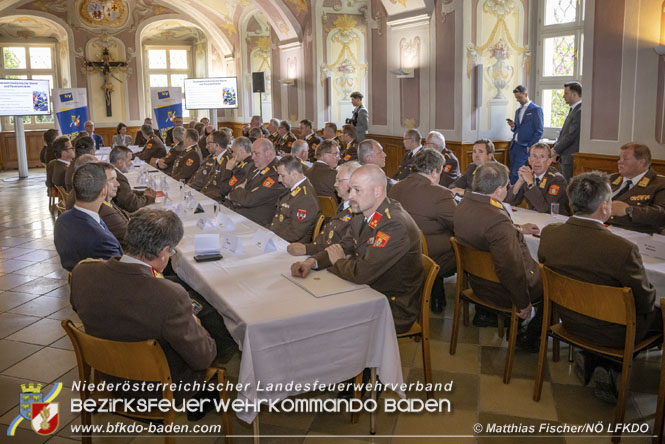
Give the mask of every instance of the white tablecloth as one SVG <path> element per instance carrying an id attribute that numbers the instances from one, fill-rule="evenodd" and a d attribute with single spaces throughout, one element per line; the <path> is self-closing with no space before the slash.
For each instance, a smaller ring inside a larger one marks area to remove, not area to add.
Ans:
<path id="1" fill-rule="evenodd" d="M 400 356 L 391 311 L 386 297 L 370 288 L 366 288 L 321 298 L 314 297 L 282 276 L 297 259 L 286 252 L 287 242 L 275 236 L 277 251 L 263 254 L 251 241 L 256 232 L 268 230 L 222 206 L 220 210 L 231 218 L 235 226 L 233 233 L 243 241 L 244 254 L 238 255 L 223 249 L 224 259 L 214 262 L 196 263 L 194 259 L 194 235 L 204 233 L 196 225 L 201 216 L 212 216 L 214 201 L 192 190 L 194 197 L 205 209 L 205 214 L 191 214 L 183 218 L 185 234 L 171 262 L 178 276 L 190 285 L 223 315 L 226 326 L 242 351 L 239 379 L 239 384 L 250 384 L 250 390 L 238 392 L 239 398 L 251 401 L 262 399 L 279 400 L 308 390 L 257 391 L 257 383 L 264 387 L 271 383 L 311 383 L 329 384 L 349 379 L 366 367 L 376 367 L 382 383 L 403 383 Z M 179 183 L 168 177 L 170 201 L 176 206 L 182 199 Z M 256 416 L 256 412 L 244 412 L 237 415 L 249 424 Z M 126 176 L 133 185 L 139 176 L 138 170 L 133 170 Z M 160 172 L 153 175 L 165 176 Z"/>
<path id="2" fill-rule="evenodd" d="M 647 273 L 647 277 L 657 290 L 657 299 L 665 295 L 665 261 L 642 254 L 642 259 Z M 519 208 L 513 208 L 512 217 L 513 221 L 518 224 L 531 223 L 535 223 L 542 230 L 543 227 L 554 222 L 566 222 L 567 216 L 552 216 L 546 213 L 540 213 L 530 210 Z M 649 237 L 649 234 L 641 233 L 611 226 L 609 228 L 612 232 L 629 240 L 637 244 L 640 238 Z M 537 254 L 540 238 L 530 235 L 525 235 L 525 239 L 530 252 L 533 258 L 537 261 Z"/>

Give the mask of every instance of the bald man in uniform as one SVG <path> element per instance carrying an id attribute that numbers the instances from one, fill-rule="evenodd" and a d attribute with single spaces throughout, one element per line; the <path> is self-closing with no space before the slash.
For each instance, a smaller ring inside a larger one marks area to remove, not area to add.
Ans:
<path id="1" fill-rule="evenodd" d="M 449 187 L 461 175 L 458 160 L 454 153 L 446 147 L 445 137 L 438 130 L 429 132 L 423 145 L 426 148 L 431 148 L 441 153 L 445 159 L 439 184 L 445 187 Z"/>
<path id="2" fill-rule="evenodd" d="M 307 242 L 311 240 L 314 228 L 320 214 L 320 209 L 317 196 L 313 186 L 303 174 L 303 167 L 301 161 L 290 154 L 280 159 L 277 166 L 279 180 L 289 191 L 280 200 L 269 228 L 278 235 L 289 242 Z"/>
<path id="3" fill-rule="evenodd" d="M 651 156 L 650 149 L 645 145 L 631 142 L 621 146 L 617 172 L 610 177 L 612 192 L 612 212 L 608 223 L 613 225 L 632 230 L 648 233 L 660 233 L 665 226 L 665 177 L 656 173 L 651 166 Z"/>
<path id="4" fill-rule="evenodd" d="M 201 156 L 198 150 L 198 132 L 192 128 L 187 128 L 185 132 L 184 142 L 185 148 L 181 156 L 174 161 L 173 168 L 171 176 L 176 180 L 180 181 L 181 180 L 187 181 L 195 174 L 199 167 L 201 162 Z"/>
<path id="5" fill-rule="evenodd" d="M 353 172 L 350 183 L 351 191 L 349 196 L 354 215 L 350 228 L 340 244 L 334 244 L 304 261 L 295 263 L 291 266 L 291 271 L 294 276 L 306 277 L 313 268 L 323 269 L 328 267 L 330 272 L 355 283 L 367 284 L 387 297 L 390 305 L 397 333 L 406 332 L 417 319 L 420 309 L 423 274 L 420 232 L 415 222 L 399 203 L 386 197 L 387 178 L 381 169 L 374 165 L 366 165 Z"/>
<path id="6" fill-rule="evenodd" d="M 294 256 L 311 255 L 322 251 L 330 245 L 339 244 L 349 229 L 353 214 L 350 204 L 349 199 L 350 188 L 349 183 L 352 173 L 361 166 L 357 161 L 350 161 L 337 167 L 337 174 L 335 182 L 335 188 L 338 195 L 343 201 L 338 207 L 336 214 L 325 224 L 313 242 L 305 243 L 293 242 L 287 248 L 287 252 Z"/>
<path id="7" fill-rule="evenodd" d="M 235 211 L 262 226 L 266 226 L 271 222 L 274 215 L 276 205 L 281 195 L 286 191 L 284 187 L 278 180 L 278 173 L 276 167 L 277 162 L 273 145 L 268 139 L 261 138 L 254 142 L 251 149 L 254 162 L 254 168 L 248 175 L 247 179 L 243 182 L 234 186 L 233 190 L 229 194 L 225 205 Z"/>

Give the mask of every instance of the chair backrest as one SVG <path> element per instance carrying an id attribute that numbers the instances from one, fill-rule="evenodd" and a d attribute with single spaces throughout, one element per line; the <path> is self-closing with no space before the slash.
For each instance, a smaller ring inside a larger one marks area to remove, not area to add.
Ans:
<path id="1" fill-rule="evenodd" d="M 428 249 L 425 236 L 421 229 L 420 231 L 421 245 L 422 250 L 422 254 L 423 254 L 428 256 Z"/>
<path id="2" fill-rule="evenodd" d="M 426 327 L 429 332 L 429 316 L 431 292 L 436 278 L 437 278 L 440 268 L 433 260 L 426 255 L 422 253 L 422 264 L 424 273 L 424 277 L 422 295 L 422 303 L 419 321 L 424 331 Z"/>
<path id="3" fill-rule="evenodd" d="M 87 369 L 88 374 L 91 367 L 105 374 L 121 378 L 142 381 L 156 381 L 171 384 L 171 376 L 169 366 L 163 351 L 157 340 L 153 339 L 135 342 L 125 342 L 102 339 L 90 335 L 76 328 L 70 320 L 63 320 L 61 324 L 71 340 L 76 354 L 81 376 L 90 376 L 83 374 L 83 369 Z"/>
<path id="4" fill-rule="evenodd" d="M 323 225 L 325 219 L 325 215 L 324 214 L 320 214 L 316 224 L 314 228 L 313 234 L 312 241 L 314 241 L 320 232 L 321 229 Z"/>
<path id="5" fill-rule="evenodd" d="M 61 199 L 64 201 L 66 201 L 69 195 L 69 192 L 66 191 L 65 187 L 61 186 L 56 186 L 57 189 Z"/>
<path id="6" fill-rule="evenodd" d="M 589 283 L 564 276 L 541 264 L 539 264 L 540 270 L 543 281 L 544 297 L 545 303 L 552 302 L 567 309 L 598 320 L 624 325 L 635 322 L 635 309 L 634 300 L 631 289 L 627 287 L 614 287 Z"/>
<path id="7" fill-rule="evenodd" d="M 319 196 L 318 199 L 320 208 L 322 213 L 326 218 L 330 218 L 334 217 L 337 211 L 337 204 L 334 198 L 329 196 Z"/>
<path id="8" fill-rule="evenodd" d="M 457 275 L 459 280 L 465 272 L 474 276 L 493 282 L 500 283 L 498 276 L 496 275 L 494 263 L 491 254 L 487 252 L 477 250 L 456 240 L 456 237 L 451 237 L 450 241 L 455 252 L 457 264 Z"/>

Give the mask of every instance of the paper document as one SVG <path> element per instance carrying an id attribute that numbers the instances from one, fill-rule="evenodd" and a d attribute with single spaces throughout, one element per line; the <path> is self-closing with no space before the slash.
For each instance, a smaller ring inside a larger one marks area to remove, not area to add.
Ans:
<path id="1" fill-rule="evenodd" d="M 295 277 L 287 273 L 281 273 L 284 277 L 305 290 L 314 296 L 318 298 L 351 291 L 368 287 L 364 284 L 357 284 L 344 280 L 333 274 L 325 270 L 319 271 L 311 271 L 309 275 L 305 278 Z"/>

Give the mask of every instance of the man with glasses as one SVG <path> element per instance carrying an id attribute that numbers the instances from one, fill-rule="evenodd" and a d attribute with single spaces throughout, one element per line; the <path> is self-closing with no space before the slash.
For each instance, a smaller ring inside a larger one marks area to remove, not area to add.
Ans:
<path id="1" fill-rule="evenodd" d="M 392 178 L 398 181 L 404 179 L 412 172 L 413 157 L 424 147 L 421 144 L 422 137 L 419 131 L 415 129 L 410 129 L 405 132 L 403 139 L 404 148 L 407 152 L 403 157 L 398 171 Z"/>
<path id="2" fill-rule="evenodd" d="M 47 187 L 54 187 L 58 186 L 65 187 L 65 178 L 66 172 L 71 162 L 75 156 L 75 151 L 68 137 L 64 136 L 60 136 L 55 139 L 53 143 L 53 150 L 56 158 L 50 161 L 47 167 L 47 172 L 46 183 Z"/>
<path id="3" fill-rule="evenodd" d="M 208 194 L 213 187 L 208 185 L 212 183 L 213 177 L 220 175 L 225 168 L 226 163 L 231 156 L 228 146 L 229 139 L 227 134 L 222 131 L 214 131 L 206 137 L 206 144 L 207 150 L 210 154 L 204 161 L 195 174 L 189 180 L 188 185 L 198 191 L 200 191 L 212 198 L 217 199 L 218 195 L 218 191 L 214 191 L 214 196 Z"/>
<path id="4" fill-rule="evenodd" d="M 99 213 L 101 218 L 114 236 L 122 243 L 125 237 L 129 220 L 129 214 L 117 206 L 113 201 L 117 193 L 119 185 L 117 178 L 117 173 L 114 166 L 109 163 L 102 162 L 97 163 L 104 168 L 107 179 L 107 195 L 100 208 Z"/>
<path id="5" fill-rule="evenodd" d="M 448 188 L 461 175 L 458 160 L 454 153 L 446 147 L 445 137 L 439 131 L 432 131 L 426 136 L 426 141 L 423 146 L 426 148 L 431 148 L 441 153 L 445 159 L 439 184 Z"/>
<path id="6" fill-rule="evenodd" d="M 302 243 L 296 242 L 292 243 L 287 247 L 287 251 L 293 256 L 312 255 L 320 252 L 331 245 L 340 243 L 350 226 L 350 222 L 353 215 L 349 200 L 350 187 L 349 182 L 352 173 L 361 166 L 357 161 L 350 161 L 337 167 L 336 179 L 334 185 L 338 195 L 343 201 L 338 207 L 337 212 L 323 227 L 314 241 L 310 243 Z"/>
<path id="7" fill-rule="evenodd" d="M 337 174 L 335 170 L 340 159 L 340 151 L 339 147 L 334 141 L 327 139 L 319 144 L 316 151 L 316 156 L 317 160 L 313 163 L 312 167 L 305 172 L 305 174 L 313 186 L 318 196 L 328 196 L 332 197 L 337 201 L 338 199 L 335 193 L 335 179 Z"/>

